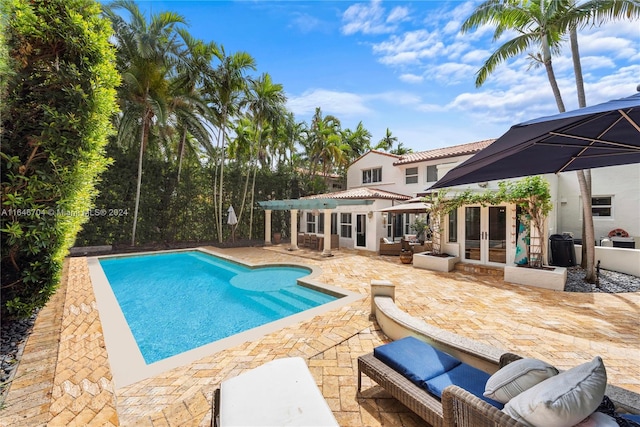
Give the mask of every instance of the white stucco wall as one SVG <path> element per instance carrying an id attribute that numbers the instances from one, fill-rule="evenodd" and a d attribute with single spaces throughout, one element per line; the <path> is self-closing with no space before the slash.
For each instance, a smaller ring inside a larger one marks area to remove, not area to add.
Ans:
<path id="1" fill-rule="evenodd" d="M 418 194 L 424 193 L 427 188 L 435 182 L 427 183 L 427 166 L 438 165 L 438 179 L 442 178 L 448 171 L 472 156 L 461 156 L 399 165 L 395 166 L 394 164 L 398 159 L 398 157 L 378 152 L 369 152 L 363 156 L 349 167 L 347 174 L 347 188 L 368 187 L 381 189 L 414 197 Z M 362 184 L 362 170 L 382 167 L 382 182 Z M 406 170 L 409 168 L 418 168 L 418 182 L 413 184 L 406 184 Z"/>
<path id="2" fill-rule="evenodd" d="M 640 236 L 640 164 L 635 164 L 594 169 L 591 170 L 592 182 L 592 196 L 612 196 L 612 217 L 594 217 L 594 228 L 596 241 L 599 242 L 601 238 L 607 236 L 611 230 L 621 228 L 627 231 L 630 236 Z M 572 232 L 575 238 L 580 238 L 583 218 L 579 185 L 575 172 L 566 172 L 558 175 L 559 186 L 558 191 L 559 204 L 558 213 L 558 232 Z"/>

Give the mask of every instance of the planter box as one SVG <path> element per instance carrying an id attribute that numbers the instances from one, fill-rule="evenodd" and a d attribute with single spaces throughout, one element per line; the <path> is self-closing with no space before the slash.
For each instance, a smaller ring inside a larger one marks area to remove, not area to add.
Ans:
<path id="1" fill-rule="evenodd" d="M 517 284 L 537 287 L 559 291 L 563 291 L 567 280 L 567 269 L 564 267 L 545 267 L 545 269 L 541 269 L 513 266 L 504 266 L 504 280 L 507 282 Z"/>
<path id="2" fill-rule="evenodd" d="M 456 263 L 460 261 L 460 257 L 454 256 L 443 257 L 437 256 L 432 256 L 429 252 L 419 253 L 413 255 L 413 267 L 442 272 L 449 272 L 453 270 Z"/>

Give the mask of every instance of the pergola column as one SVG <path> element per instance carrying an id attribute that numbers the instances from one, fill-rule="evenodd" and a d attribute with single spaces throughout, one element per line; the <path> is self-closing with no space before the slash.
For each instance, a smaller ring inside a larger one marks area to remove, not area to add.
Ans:
<path id="1" fill-rule="evenodd" d="M 291 243 L 290 250 L 297 250 L 299 249 L 297 243 L 298 232 L 297 225 L 297 217 L 298 209 L 291 209 Z"/>
<path id="2" fill-rule="evenodd" d="M 327 257 L 332 256 L 331 249 L 331 219 L 332 209 L 324 209 L 324 246 L 322 256 Z"/>
<path id="3" fill-rule="evenodd" d="M 272 211 L 267 209 L 266 211 L 265 209 L 265 245 L 270 245 L 272 244 L 271 237 L 271 231 L 272 221 L 271 217 Z"/>

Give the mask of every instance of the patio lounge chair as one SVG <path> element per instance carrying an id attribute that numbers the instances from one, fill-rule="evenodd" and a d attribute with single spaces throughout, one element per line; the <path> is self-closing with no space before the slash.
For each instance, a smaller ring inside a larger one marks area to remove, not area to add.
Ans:
<path id="1" fill-rule="evenodd" d="M 298 356 L 273 360 L 252 370 L 222 382 L 221 386 L 214 393 L 212 425 L 221 427 L 236 426 L 339 426 L 317 385 L 304 360 Z"/>
<path id="2" fill-rule="evenodd" d="M 490 416 L 494 426 L 504 426 L 525 427 L 491 404 L 501 405 L 497 402 L 488 403 L 477 397 L 478 391 L 481 396 L 485 384 L 490 375 L 458 360 L 413 337 L 407 337 L 376 348 L 373 353 L 366 354 L 358 358 L 358 391 L 361 392 L 361 381 L 363 373 L 374 381 L 433 427 L 449 426 L 445 421 L 442 400 L 452 391 L 446 386 L 439 388 L 448 381 L 445 377 L 440 377 L 444 382 L 433 387 L 435 393 L 427 391 L 425 384 L 417 385 L 422 381 L 417 377 L 438 377 L 456 368 L 462 376 L 472 380 L 466 385 L 476 392 L 476 396 L 470 395 L 491 407 Z M 507 352 L 501 359 L 501 366 L 520 357 Z M 462 393 L 470 393 L 462 388 Z"/>
<path id="3" fill-rule="evenodd" d="M 598 357 L 591 361 L 559 374 L 553 367 L 535 359 L 522 359 L 516 355 L 506 352 L 500 359 L 499 367 L 505 369 L 493 375 L 460 361 L 428 344 L 413 337 L 407 337 L 376 348 L 373 353 L 362 356 L 358 359 L 358 392 L 361 392 L 361 374 L 365 374 L 433 427 L 461 427 L 465 426 L 484 427 L 511 427 L 573 425 L 590 416 L 599 406 L 605 393 L 606 375 L 602 360 Z M 550 405 L 549 394 L 554 396 Z M 515 363 L 509 368 L 504 368 L 510 363 Z"/>
<path id="4" fill-rule="evenodd" d="M 380 238 L 380 244 L 379 255 L 395 256 L 399 256 L 402 250 L 403 245 L 401 241 L 399 242 L 391 242 L 387 243 L 385 238 Z"/>

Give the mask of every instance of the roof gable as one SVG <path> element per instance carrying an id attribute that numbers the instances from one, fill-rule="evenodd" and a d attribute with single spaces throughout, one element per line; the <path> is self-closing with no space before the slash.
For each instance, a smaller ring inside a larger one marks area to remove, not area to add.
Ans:
<path id="1" fill-rule="evenodd" d="M 480 141 L 436 149 L 408 154 L 401 156 L 401 158 L 394 163 L 395 166 L 399 165 L 446 158 L 475 154 L 488 146 L 496 140 L 494 139 L 489 139 Z"/>

